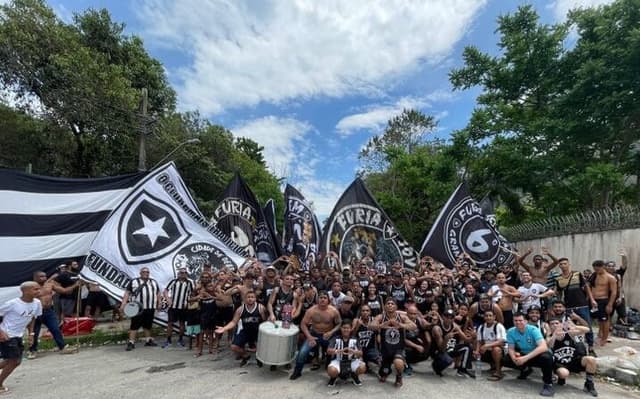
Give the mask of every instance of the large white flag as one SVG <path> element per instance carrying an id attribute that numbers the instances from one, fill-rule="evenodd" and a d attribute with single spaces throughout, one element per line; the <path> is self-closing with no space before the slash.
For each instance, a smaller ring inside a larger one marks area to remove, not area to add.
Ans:
<path id="1" fill-rule="evenodd" d="M 214 270 L 224 267 L 236 269 L 245 259 L 243 250 L 216 228 L 208 223 L 199 210 L 184 184 L 173 163 L 169 163 L 149 174 L 145 179 L 141 180 L 110 215 L 92 243 L 81 274 L 82 278 L 96 282 L 111 296 L 118 299 L 122 297 L 129 281 L 139 276 L 139 271 L 144 265 L 150 269 L 151 275 L 163 289 L 176 276 L 179 267 L 187 267 L 190 278 L 197 278 L 204 264 L 211 264 Z"/>

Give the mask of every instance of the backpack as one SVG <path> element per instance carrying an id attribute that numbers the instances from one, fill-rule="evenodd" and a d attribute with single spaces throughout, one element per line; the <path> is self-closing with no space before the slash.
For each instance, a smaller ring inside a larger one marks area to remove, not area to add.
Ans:
<path id="1" fill-rule="evenodd" d="M 479 338 L 482 340 L 483 336 L 484 337 L 483 333 L 484 334 L 485 323 L 484 323 L 479 327 L 478 334 Z M 494 335 L 497 339 L 497 328 L 498 322 L 496 321 L 493 326 L 493 329 Z"/>

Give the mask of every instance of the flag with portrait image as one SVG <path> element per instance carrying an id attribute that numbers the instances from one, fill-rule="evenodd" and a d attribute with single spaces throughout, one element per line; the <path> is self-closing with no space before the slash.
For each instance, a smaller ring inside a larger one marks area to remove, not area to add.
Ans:
<path id="1" fill-rule="evenodd" d="M 428 234 L 422 246 L 421 251 L 422 256 L 430 256 L 451 268 L 463 253 L 467 253 L 480 268 L 495 268 L 509 263 L 513 260 L 509 245 L 494 227 L 490 224 L 485 216 L 479 203 L 471 197 L 467 184 L 463 182 L 456 189 L 446 203 Z"/>
<path id="2" fill-rule="evenodd" d="M 357 178 L 345 191 L 339 199 L 330 216 L 324 230 L 321 244 L 321 248 L 324 253 L 335 252 L 339 257 L 344 267 L 357 262 L 368 255 L 377 262 L 384 262 L 388 267 L 398 261 L 405 268 L 412 269 L 416 266 L 418 255 L 408 242 L 399 234 L 389 218 L 370 193 L 361 179 Z"/>
<path id="3" fill-rule="evenodd" d="M 283 238 L 283 245 L 284 250 L 287 255 L 294 255 L 299 259 L 305 270 L 308 270 L 315 262 L 320 244 L 321 236 L 321 231 L 319 223 L 311 205 L 298 190 L 289 184 L 287 184 L 284 195 L 285 203 Z"/>
<path id="4" fill-rule="evenodd" d="M 237 172 L 225 190 L 213 216 L 214 222 L 217 228 L 228 236 L 250 256 L 256 258 L 265 264 L 269 264 L 282 255 L 280 244 L 277 240 L 274 233 L 269 227 L 263 211 L 254 194 Z"/>

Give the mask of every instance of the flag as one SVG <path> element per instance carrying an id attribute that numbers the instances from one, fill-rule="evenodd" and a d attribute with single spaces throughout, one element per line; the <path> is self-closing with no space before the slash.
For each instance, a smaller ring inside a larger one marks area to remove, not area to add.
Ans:
<path id="1" fill-rule="evenodd" d="M 40 270 L 50 274 L 60 265 L 73 259 L 81 263 L 89 248 L 90 244 L 111 212 L 131 190 L 134 185 L 144 177 L 145 173 L 99 178 L 72 179 L 36 175 L 8 169 L 0 169 L 0 303 L 20 293 L 17 288 L 23 281 L 33 280 L 33 273 Z"/>
<path id="2" fill-rule="evenodd" d="M 283 232 L 283 247 L 287 255 L 296 255 L 306 271 L 313 266 L 320 246 L 321 234 L 320 226 L 314 212 L 309 203 L 300 192 L 291 185 L 287 184 L 284 195 L 285 199 L 284 227 Z"/>
<path id="3" fill-rule="evenodd" d="M 225 190 L 218 206 L 214 212 L 213 218 L 218 229 L 233 239 L 236 244 L 244 249 L 248 256 L 255 257 L 265 264 L 270 264 L 283 254 L 274 234 L 269 228 L 262 209 L 253 193 L 237 172 Z"/>
<path id="4" fill-rule="evenodd" d="M 423 256 L 429 255 L 451 268 L 455 263 L 457 258 L 465 252 L 473 259 L 480 268 L 495 268 L 511 262 L 512 258 L 508 243 L 504 240 L 493 226 L 487 222 L 480 205 L 470 195 L 467 185 L 463 182 L 458 186 L 441 211 L 425 240 L 421 250 Z"/>
<path id="5" fill-rule="evenodd" d="M 321 249 L 327 253 L 334 251 L 338 255 L 344 267 L 369 255 L 374 261 L 383 262 L 390 267 L 395 261 L 400 262 L 405 268 L 414 269 L 419 255 L 401 236 L 385 213 L 372 196 L 361 179 L 357 178 L 346 190 L 339 199 L 329 218 L 323 234 Z"/>
<path id="6" fill-rule="evenodd" d="M 190 278 L 198 278 L 204 264 L 210 264 L 214 270 L 224 267 L 235 270 L 244 260 L 244 252 L 221 232 L 209 224 L 200 212 L 172 162 L 153 171 L 134 188 L 111 214 L 93 241 L 81 272 L 82 279 L 98 283 L 105 292 L 117 299 L 122 298 L 128 282 L 133 278 L 138 278 L 141 267 L 149 267 L 152 276 L 163 289 L 176 276 L 179 268 L 186 267 Z"/>

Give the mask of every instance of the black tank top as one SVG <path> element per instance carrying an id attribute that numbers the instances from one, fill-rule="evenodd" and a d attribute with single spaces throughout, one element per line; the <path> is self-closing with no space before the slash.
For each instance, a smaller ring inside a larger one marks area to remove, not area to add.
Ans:
<path id="1" fill-rule="evenodd" d="M 260 312 L 259 305 L 258 303 L 255 303 L 253 309 L 249 309 L 246 305 L 243 304 L 243 310 L 240 319 L 242 322 L 242 327 L 246 332 L 257 337 L 260 323 L 264 321 Z"/>
<path id="2" fill-rule="evenodd" d="M 398 310 L 399 309 L 404 309 L 404 306 L 407 300 L 408 295 L 406 289 L 404 285 L 397 287 L 394 285 L 392 285 L 390 291 L 390 296 L 396 301 Z"/>
<path id="3" fill-rule="evenodd" d="M 405 336 L 405 332 L 403 328 L 390 327 L 385 328 L 381 328 L 380 332 L 381 336 L 381 353 L 383 357 L 391 357 L 404 350 L 405 344 L 404 340 Z M 382 323 L 383 323 L 389 320 L 387 314 L 385 313 L 382 318 Z M 395 320 L 400 323 L 401 319 L 400 315 L 396 313 Z"/>
<path id="4" fill-rule="evenodd" d="M 282 309 L 285 304 L 293 305 L 293 290 L 286 293 L 280 287 L 275 297 L 274 308 L 274 314 L 277 319 L 281 319 L 281 315 Z"/>
<path id="5" fill-rule="evenodd" d="M 375 341 L 376 332 L 372 330 L 366 325 L 361 322 L 356 333 L 357 340 L 359 345 L 362 349 L 364 351 L 375 347 L 376 339 Z"/>
<path id="6" fill-rule="evenodd" d="M 559 364 L 566 365 L 570 363 L 578 354 L 578 349 L 577 344 L 573 337 L 567 332 L 562 339 L 556 339 L 552 349 L 555 362 Z"/>

